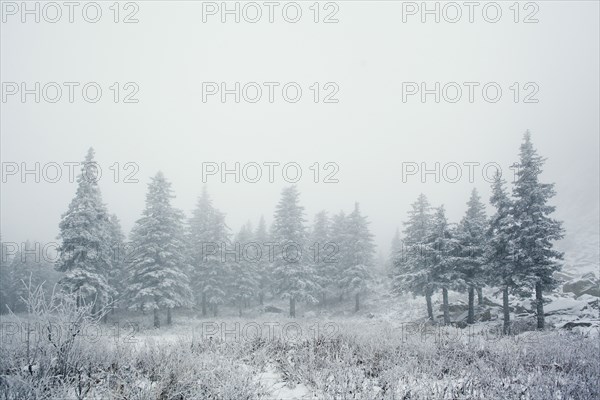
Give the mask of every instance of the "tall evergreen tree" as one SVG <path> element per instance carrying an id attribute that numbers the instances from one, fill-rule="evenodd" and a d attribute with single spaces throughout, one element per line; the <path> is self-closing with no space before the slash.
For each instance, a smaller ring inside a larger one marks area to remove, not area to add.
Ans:
<path id="1" fill-rule="evenodd" d="M 127 290 L 130 308 L 152 309 L 154 314 L 154 326 L 159 328 L 160 324 L 158 310 L 167 309 L 167 323 L 170 322 L 172 308 L 190 305 L 191 293 L 187 273 L 189 269 L 185 239 L 183 233 L 183 213 L 171 206 L 171 200 L 174 196 L 171 190 L 171 184 L 167 181 L 162 173 L 158 172 L 149 182 L 145 208 L 142 217 L 136 222 L 132 232 L 132 241 L 134 249 L 129 265 L 129 280 Z"/>
<path id="2" fill-rule="evenodd" d="M 489 275 L 491 282 L 501 288 L 503 297 L 503 330 L 505 334 L 510 334 L 510 320 L 509 293 L 521 287 L 521 283 L 524 279 L 514 260 L 513 253 L 514 249 L 513 241 L 516 231 L 512 210 L 512 202 L 504 187 L 504 182 L 498 172 L 493 180 L 490 202 L 496 210 L 489 223 L 485 253 L 485 273 Z"/>
<path id="3" fill-rule="evenodd" d="M 530 132 L 526 131 L 520 149 L 520 159 L 517 165 L 516 181 L 513 190 L 514 203 L 513 212 L 515 222 L 518 228 L 514 243 L 516 252 L 516 262 L 521 270 L 526 271 L 528 284 L 535 289 L 537 317 L 537 325 L 539 329 L 543 329 L 545 324 L 543 302 L 543 291 L 553 289 L 558 283 L 553 274 L 561 269 L 560 261 L 564 255 L 553 248 L 553 242 L 564 237 L 562 223 L 549 216 L 555 211 L 555 207 L 548 204 L 549 200 L 555 195 L 554 184 L 541 183 L 539 179 L 545 159 L 539 155 L 532 145 Z"/>
<path id="4" fill-rule="evenodd" d="M 458 248 L 455 237 L 455 229 L 449 225 L 445 213 L 443 204 L 436 211 L 432 219 L 430 231 L 425 240 L 425 251 L 429 260 L 427 263 L 429 284 L 433 290 L 441 288 L 443 297 L 443 315 L 445 324 L 450 324 L 448 296 L 449 289 L 460 289 L 464 280 L 463 274 L 457 267 L 457 260 L 456 253 Z"/>
<path id="5" fill-rule="evenodd" d="M 82 165 L 81 172 L 77 179 L 78 188 L 75 197 L 71 202 L 59 225 L 59 238 L 62 242 L 58 249 L 58 259 L 56 265 L 57 271 L 66 272 L 60 283 L 66 291 L 76 293 L 78 301 L 95 301 L 95 308 L 97 304 L 104 306 L 108 304 L 109 300 L 115 293 L 108 283 L 108 275 L 112 268 L 110 244 L 110 228 L 109 217 L 105 206 L 102 201 L 97 181 L 99 180 L 99 168 L 94 160 L 94 150 L 90 148 Z"/>
<path id="6" fill-rule="evenodd" d="M 375 246 L 373 240 L 373 236 L 369 230 L 367 218 L 361 214 L 358 203 L 355 203 L 355 207 L 352 213 L 349 214 L 347 219 L 348 249 L 349 254 L 348 263 L 343 266 L 339 279 L 344 292 L 354 294 L 355 298 L 355 312 L 359 311 L 360 305 L 360 294 L 367 290 L 368 282 L 372 279 L 371 272 L 373 265 L 375 250 Z"/>
<path id="7" fill-rule="evenodd" d="M 340 302 L 342 301 L 345 293 L 344 287 L 339 279 L 339 277 L 350 262 L 350 241 L 348 225 L 348 217 L 342 209 L 338 214 L 334 215 L 331 221 L 330 238 L 330 243 L 332 243 L 333 253 L 331 258 L 328 254 L 328 259 L 332 258 L 333 264 L 332 273 L 335 274 L 335 280 L 332 286 L 331 285 L 332 290 L 337 290 Z"/>
<path id="8" fill-rule="evenodd" d="M 231 266 L 230 291 L 234 301 L 238 308 L 240 318 L 242 314 L 243 305 L 249 301 L 255 294 L 258 286 L 256 268 L 257 262 L 256 262 L 258 254 L 255 253 L 256 249 L 252 243 L 252 229 L 250 225 L 246 223 L 241 229 L 234 240 L 235 254 L 235 258 L 227 263 Z"/>
<path id="9" fill-rule="evenodd" d="M 404 224 L 403 257 L 398 257 L 395 262 L 393 282 L 394 291 L 398 294 L 409 291 L 416 295 L 424 295 L 426 299 L 428 319 L 433 320 L 433 314 L 432 297 L 434 286 L 431 277 L 430 261 L 425 251 L 425 243 L 431 229 L 432 218 L 431 213 L 431 207 L 425 195 L 421 193 L 416 201 L 412 204 L 408 214 L 408 219 Z"/>
<path id="10" fill-rule="evenodd" d="M 191 248 L 191 257 L 193 265 L 192 278 L 192 285 L 197 301 L 201 306 L 203 316 L 207 316 L 207 308 L 211 308 L 214 316 L 218 315 L 218 307 L 226 301 L 227 295 L 227 286 L 230 273 L 224 255 L 224 250 L 230 243 L 229 229 L 225 222 L 225 215 L 214 207 L 205 186 L 201 196 L 198 200 L 197 205 L 189 222 L 189 241 Z"/>
<path id="11" fill-rule="evenodd" d="M 327 294 L 331 292 L 336 281 L 337 275 L 336 266 L 331 256 L 332 250 L 335 252 L 336 246 L 332 243 L 330 243 L 331 233 L 330 221 L 326 211 L 321 211 L 315 215 L 314 221 L 310 237 L 308 249 L 313 268 L 315 272 L 321 291 L 321 305 L 325 306 L 327 298 Z"/>
<path id="12" fill-rule="evenodd" d="M 268 248 L 268 244 L 270 241 L 264 217 L 262 215 L 254 235 L 253 241 L 256 248 L 256 256 L 258 259 L 255 264 L 258 284 L 258 294 L 259 304 L 263 306 L 265 294 L 272 291 L 272 281 L 269 257 Z"/>
<path id="13" fill-rule="evenodd" d="M 272 237 L 277 246 L 274 257 L 273 268 L 274 279 L 277 292 L 283 299 L 289 299 L 290 316 L 295 317 L 295 306 L 297 301 L 317 302 L 314 294 L 318 289 L 318 285 L 310 264 L 306 258 L 306 244 L 307 238 L 303 208 L 299 203 L 299 192 L 295 186 L 283 189 L 281 199 L 276 208 L 272 230 Z"/>
<path id="14" fill-rule="evenodd" d="M 474 321 L 474 305 L 475 289 L 483 286 L 485 282 L 483 271 L 485 261 L 484 257 L 486 242 L 486 236 L 488 229 L 488 223 L 485 211 L 485 207 L 481 201 L 476 189 L 473 189 L 471 196 L 467 204 L 467 210 L 457 229 L 458 254 L 457 255 L 463 275 L 468 286 L 468 317 L 467 322 L 471 325 Z"/>
<path id="15" fill-rule="evenodd" d="M 112 268 L 109 272 L 108 277 L 108 283 L 115 291 L 116 298 L 114 300 L 112 310 L 116 307 L 118 307 L 125 290 L 125 285 L 128 279 L 126 265 L 126 254 L 125 237 L 123 233 L 119 219 L 115 214 L 112 214 L 109 219 L 109 223 L 111 260 Z"/>

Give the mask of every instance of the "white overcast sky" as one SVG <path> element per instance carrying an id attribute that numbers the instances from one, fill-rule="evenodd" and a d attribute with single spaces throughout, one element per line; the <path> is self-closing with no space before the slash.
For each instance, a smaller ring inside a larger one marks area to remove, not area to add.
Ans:
<path id="1" fill-rule="evenodd" d="M 161 169 L 173 184 L 176 205 L 189 214 L 202 188 L 201 170 L 202 162 L 298 162 L 305 173 L 298 184 L 309 221 L 319 209 L 351 211 L 355 200 L 369 217 L 379 245 L 384 250 L 419 192 L 427 193 L 433 205 L 445 204 L 451 221 L 459 221 L 472 187 L 477 187 L 487 203 L 490 188 L 477 166 L 474 184 L 465 176 L 457 183 L 421 181 L 415 176 L 402 183 L 402 162 L 500 163 L 510 180 L 508 166 L 516 160 L 523 132 L 529 128 L 538 151 L 548 159 L 542 180 L 556 183 L 557 216 L 565 221 L 569 233 L 584 229 L 597 235 L 599 208 L 599 7 L 597 1 L 538 1 L 537 24 L 513 23 L 510 2 L 500 2 L 503 14 L 498 24 L 487 23 L 478 8 L 471 24 L 465 15 L 459 23 L 420 23 L 419 14 L 402 23 L 402 2 L 378 1 L 339 1 L 336 24 L 312 23 L 311 2 L 300 2 L 304 14 L 297 24 L 286 23 L 277 9 L 274 22 L 221 23 L 216 15 L 202 23 L 202 2 L 174 1 L 138 2 L 137 24 L 113 23 L 109 3 L 102 2 L 103 18 L 96 24 L 86 23 L 76 9 L 74 24 L 64 20 L 54 23 L 20 22 L 20 14 L 7 16 L 1 27 L 1 82 L 98 82 L 104 91 L 100 102 L 87 104 L 76 91 L 75 103 L 20 102 L 17 95 L 1 103 L 1 157 L 3 163 L 62 163 L 82 160 L 88 147 L 94 146 L 104 177 L 100 183 L 105 203 L 120 218 L 127 233 L 142 211 L 148 178 Z M 55 241 L 61 214 L 65 212 L 77 186 L 64 178 L 58 183 L 22 181 L 14 175 L 1 184 L 1 234 L 4 241 Z M 235 232 L 247 219 L 255 223 L 262 213 L 270 221 L 282 187 L 289 185 L 277 174 L 275 183 L 222 183 L 215 176 L 206 183 L 217 207 L 227 214 L 227 222 Z M 285 103 L 277 91 L 275 103 L 202 102 L 202 82 L 298 82 L 304 90 L 301 102 Z M 432 86 L 434 82 L 496 82 L 504 89 L 502 99 L 494 104 L 483 101 L 479 88 L 474 103 L 420 102 L 416 97 L 402 103 L 402 82 L 426 82 Z M 112 103 L 108 87 L 114 82 L 136 82 L 140 89 L 137 104 Z M 315 82 L 334 82 L 340 87 L 337 104 L 312 103 L 308 87 Z M 538 104 L 513 103 L 509 87 L 515 82 L 535 82 L 539 87 Z M 309 168 L 314 162 L 339 164 L 338 184 L 312 183 Z M 116 163 L 136 162 L 138 183 L 114 183 L 108 167 Z"/>

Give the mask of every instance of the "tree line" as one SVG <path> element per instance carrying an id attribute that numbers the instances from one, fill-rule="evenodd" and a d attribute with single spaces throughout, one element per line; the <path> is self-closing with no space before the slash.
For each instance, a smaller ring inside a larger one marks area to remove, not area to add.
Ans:
<path id="1" fill-rule="evenodd" d="M 562 253 L 553 248 L 553 243 L 564 236 L 562 224 L 550 216 L 556 209 L 547 202 L 555 195 L 554 184 L 542 183 L 539 179 L 545 159 L 538 154 L 531 141 L 531 136 L 528 130 L 524 135 L 516 168 L 516 176 L 510 194 L 499 172 L 493 180 L 490 202 L 496 211 L 489 219 L 486 215 L 485 208 L 476 190 L 472 191 L 465 214 L 459 223 L 449 223 L 446 217 L 444 206 L 433 208 L 422 193 L 412 205 L 404 225 L 403 238 L 397 233 L 392 244 L 392 269 L 391 274 L 394 292 L 398 294 L 408 292 L 426 297 L 428 319 L 433 320 L 432 294 L 441 290 L 444 324 L 450 324 L 448 290 L 468 292 L 468 323 L 474 323 L 475 292 L 478 292 L 478 304 L 483 303 L 482 286 L 496 287 L 503 295 L 503 327 L 505 334 L 510 332 L 509 293 L 528 299 L 534 293 L 538 328 L 544 329 L 544 306 L 543 291 L 555 288 L 558 283 L 554 275 L 561 267 Z"/>
<path id="2" fill-rule="evenodd" d="M 217 315 L 222 304 L 236 306 L 240 315 L 252 303 L 263 305 L 266 298 L 281 298 L 289 302 L 289 315 L 295 317 L 297 302 L 318 303 L 323 306 L 352 297 L 355 311 L 359 311 L 361 295 L 367 291 L 375 275 L 374 260 L 375 247 L 368 220 L 362 213 L 357 202 L 348 215 L 343 211 L 331 216 L 325 211 L 318 212 L 310 225 L 300 202 L 300 194 L 295 186 L 284 188 L 274 213 L 272 225 L 268 228 L 262 216 L 255 229 L 248 221 L 235 235 L 226 224 L 225 214 L 215 207 L 206 189 L 202 191 L 189 218 L 171 204 L 174 195 L 170 184 L 160 171 L 149 181 L 144 208 L 127 239 L 118 220 L 104 205 L 94 170 L 94 150 L 89 149 L 77 180 L 77 191 L 60 222 L 58 256 L 52 267 L 41 268 L 31 255 L 18 253 L 10 260 L 2 255 L 0 291 L 0 312 L 19 311 L 24 305 L 19 299 L 26 295 L 23 282 L 57 281 L 64 291 L 75 294 L 79 303 L 94 303 L 94 311 L 122 308 L 153 312 L 155 325 L 160 326 L 159 312 L 164 311 L 170 324 L 173 308 L 193 308 L 203 315 Z M 444 324 L 450 323 L 448 291 L 466 292 L 468 300 L 468 324 L 475 321 L 475 296 L 480 305 L 483 301 L 482 287 L 496 287 L 503 297 L 504 331 L 510 332 L 509 294 L 527 298 L 534 293 L 538 328 L 544 328 L 543 292 L 557 287 L 554 275 L 561 267 L 562 254 L 552 247 L 564 234 L 561 223 L 550 216 L 556 209 L 548 203 L 555 194 L 553 185 L 539 181 L 545 159 L 533 148 L 530 134 L 526 131 L 521 147 L 511 194 L 500 174 L 495 175 L 490 200 L 495 212 L 489 218 L 477 190 L 472 190 L 464 217 L 457 223 L 448 222 L 444 207 L 433 208 L 422 193 L 412 205 L 405 220 L 402 235 L 398 230 L 392 243 L 390 279 L 392 292 L 398 295 L 408 293 L 425 296 L 428 320 L 434 320 L 432 300 L 434 293 L 441 291 Z"/>
<path id="3" fill-rule="evenodd" d="M 308 225 L 300 199 L 300 194 L 295 186 L 284 188 L 276 208 L 272 225 L 268 229 L 262 216 L 255 230 L 248 221 L 235 235 L 227 225 L 224 214 L 214 206 L 205 187 L 189 219 L 172 205 L 173 193 L 170 183 L 160 171 L 149 182 L 142 216 L 136 221 L 127 241 L 116 215 L 109 213 L 103 201 L 94 167 L 94 149 L 89 149 L 77 180 L 77 191 L 59 225 L 59 246 L 55 269 L 63 274 L 58 283 L 65 292 L 76 294 L 78 304 L 93 303 L 93 312 L 124 307 L 137 310 L 153 312 L 155 326 L 160 326 L 159 311 L 166 311 L 167 323 L 171 323 L 173 308 L 194 307 L 205 317 L 209 312 L 216 316 L 221 305 L 236 305 L 241 317 L 243 309 L 253 301 L 263 306 L 266 295 L 289 300 L 289 315 L 295 318 L 297 302 L 318 303 L 325 306 L 332 295 L 342 300 L 346 295 L 353 295 L 356 311 L 360 306 L 360 296 L 367 288 L 374 260 L 375 247 L 367 218 L 363 216 L 357 202 L 352 212 L 346 215 L 343 211 L 332 217 L 322 210 L 315 216 L 314 223 Z M 19 274 L 11 274 L 14 285 L 27 278 L 23 268 Z M 16 309 L 20 293 L 6 289 L 13 302 L 12 307 Z M 21 255 L 17 254 L 10 263 L 15 267 Z M 2 268 L 8 272 L 15 268 Z"/>

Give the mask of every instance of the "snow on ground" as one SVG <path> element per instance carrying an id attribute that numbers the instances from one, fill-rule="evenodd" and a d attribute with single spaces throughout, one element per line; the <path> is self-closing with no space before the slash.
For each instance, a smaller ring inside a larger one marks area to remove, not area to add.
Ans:
<path id="1" fill-rule="evenodd" d="M 255 378 L 263 388 L 274 398 L 284 400 L 311 399 L 319 398 L 315 393 L 310 391 L 304 384 L 292 384 L 284 380 L 282 376 L 272 364 L 267 364 L 266 369 Z"/>

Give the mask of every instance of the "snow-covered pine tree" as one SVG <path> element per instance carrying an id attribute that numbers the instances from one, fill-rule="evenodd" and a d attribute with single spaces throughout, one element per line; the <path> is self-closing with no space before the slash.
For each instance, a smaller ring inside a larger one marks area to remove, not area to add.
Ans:
<path id="1" fill-rule="evenodd" d="M 514 262 L 513 252 L 514 248 L 512 242 L 516 232 L 516 227 L 512 213 L 512 202 L 504 187 L 504 182 L 499 172 L 494 177 L 490 202 L 496 209 L 490 220 L 485 251 L 485 274 L 489 276 L 491 283 L 501 288 L 503 296 L 503 328 L 504 334 L 510 334 L 510 320 L 509 293 L 519 288 L 523 279 L 522 273 Z"/>
<path id="2" fill-rule="evenodd" d="M 290 317 L 295 317 L 295 306 L 297 301 L 317 302 L 314 295 L 318 290 L 318 284 L 306 255 L 306 243 L 307 239 L 303 207 L 299 203 L 299 193 L 295 185 L 283 189 L 281 199 L 276 208 L 271 236 L 276 246 L 273 264 L 273 276 L 277 292 L 283 299 L 289 299 Z"/>
<path id="3" fill-rule="evenodd" d="M 485 262 L 484 256 L 488 227 L 488 221 L 485 212 L 485 206 L 480 200 L 477 190 L 473 189 L 469 200 L 467 203 L 467 210 L 458 227 L 456 232 L 458 249 L 456 254 L 459 264 L 458 268 L 462 271 L 468 288 L 468 315 L 467 322 L 471 325 L 474 321 L 474 301 L 476 288 L 480 288 L 486 283 L 483 269 Z"/>
<path id="4" fill-rule="evenodd" d="M 235 236 L 234 245 L 235 256 L 233 259 L 227 258 L 228 264 L 231 270 L 230 285 L 230 292 L 235 303 L 238 307 L 240 318 L 242 315 L 242 311 L 244 304 L 248 302 L 255 294 L 258 286 L 256 269 L 257 265 L 257 257 L 256 248 L 252 242 L 253 236 L 251 224 L 242 225 L 239 233 Z"/>
<path id="5" fill-rule="evenodd" d="M 120 306 L 125 289 L 125 285 L 128 279 L 126 264 L 126 254 L 125 237 L 123 233 L 119 219 L 114 213 L 109 217 L 110 244 L 112 268 L 109 272 L 108 277 L 108 283 L 115 291 L 115 299 L 113 300 L 111 310 L 114 310 L 115 308 Z"/>
<path id="6" fill-rule="evenodd" d="M 265 220 L 263 216 L 261 217 L 253 238 L 253 242 L 257 248 L 257 252 L 256 256 L 259 257 L 255 264 L 258 284 L 258 299 L 261 306 L 264 304 L 264 297 L 267 292 L 272 292 L 272 280 L 267 243 L 271 243 L 268 234 Z"/>
<path id="7" fill-rule="evenodd" d="M 191 258 L 193 266 L 191 277 L 193 291 L 196 297 L 196 304 L 200 304 L 203 316 L 207 316 L 207 308 L 211 309 L 215 317 L 218 313 L 218 306 L 226 302 L 228 280 L 230 275 L 226 261 L 223 256 L 225 248 L 230 244 L 230 238 L 229 229 L 225 222 L 225 215 L 214 207 L 205 186 L 198 200 L 197 205 L 189 222 L 189 241 L 191 252 Z"/>
<path id="8" fill-rule="evenodd" d="M 431 281 L 430 272 L 430 263 L 424 248 L 426 239 L 428 237 L 431 227 L 431 207 L 425 195 L 421 193 L 416 201 L 412 204 L 408 214 L 408 219 L 404 224 L 404 235 L 402 256 L 397 258 L 394 265 L 393 290 L 396 294 L 400 294 L 404 292 L 409 291 L 416 295 L 424 295 L 426 299 L 428 319 L 433 320 L 433 309 L 431 296 L 434 288 Z"/>
<path id="9" fill-rule="evenodd" d="M 131 308 L 152 309 L 154 314 L 154 326 L 159 328 L 160 322 L 158 313 L 159 309 L 167 309 L 167 323 L 170 323 L 171 313 L 172 308 L 190 305 L 191 292 L 187 273 L 189 269 L 185 239 L 183 233 L 183 213 L 171 206 L 171 200 L 174 196 L 171 190 L 171 185 L 165 178 L 162 172 L 158 172 L 148 185 L 145 208 L 141 218 L 137 220 L 132 231 L 132 244 L 134 249 L 129 261 L 129 281 L 127 287 L 127 297 Z"/>
<path id="10" fill-rule="evenodd" d="M 59 225 L 60 232 L 58 237 L 61 241 L 58 251 L 57 270 L 66 274 L 59 282 L 65 291 L 77 294 L 78 305 L 81 301 L 95 301 L 94 306 L 95 310 L 99 306 L 106 306 L 115 293 L 108 283 L 108 275 L 112 268 L 110 244 L 110 228 L 109 217 L 105 206 L 102 201 L 100 190 L 97 183 L 99 176 L 99 168 L 94 159 L 94 150 L 90 148 L 82 165 L 81 172 L 77 179 L 78 188 L 75 196 L 71 202 Z"/>
<path id="11" fill-rule="evenodd" d="M 310 254 L 310 260 L 321 290 L 320 296 L 321 306 L 325 306 L 327 301 L 327 295 L 332 292 L 332 288 L 337 280 L 337 274 L 336 265 L 333 261 L 331 254 L 337 250 L 335 244 L 331 243 L 330 220 L 326 211 L 321 211 L 315 215 L 308 245 L 308 250 Z"/>
<path id="12" fill-rule="evenodd" d="M 340 302 L 342 301 L 345 293 L 344 288 L 341 284 L 339 277 L 350 261 L 350 248 L 348 230 L 348 219 L 344 211 L 340 209 L 340 212 L 332 217 L 330 233 L 330 243 L 332 244 L 333 252 L 327 259 L 333 261 L 332 268 L 336 278 L 331 286 L 332 290 L 337 290 Z"/>
<path id="13" fill-rule="evenodd" d="M 365 292 L 368 287 L 368 282 L 372 279 L 371 272 L 373 265 L 375 250 L 373 236 L 369 230 L 367 218 L 361 214 L 359 204 L 355 203 L 354 211 L 348 215 L 347 219 L 348 249 L 349 253 L 348 262 L 342 270 L 339 279 L 344 292 L 355 295 L 355 312 L 358 312 L 360 308 L 360 294 Z"/>
<path id="14" fill-rule="evenodd" d="M 445 213 L 444 205 L 438 207 L 432 218 L 430 231 L 425 240 L 425 251 L 429 259 L 428 264 L 430 284 L 434 290 L 441 288 L 443 297 L 443 310 L 444 324 L 450 324 L 448 294 L 448 289 L 461 289 L 464 281 L 463 273 L 457 267 L 457 260 L 456 255 L 458 247 L 455 237 L 455 227 L 449 226 Z"/>
<path id="15" fill-rule="evenodd" d="M 513 210 L 514 219 L 518 228 L 514 242 L 516 253 L 516 262 L 521 270 L 526 271 L 528 284 L 535 289 L 537 318 L 537 325 L 539 329 L 543 329 L 545 324 L 543 302 L 543 291 L 553 289 L 558 283 L 553 274 L 561 269 L 560 261 L 564 254 L 553 248 L 553 242 L 564 238 L 564 232 L 561 222 L 549 217 L 555 211 L 555 207 L 548 204 L 549 200 L 555 195 L 554 184 L 541 183 L 539 179 L 545 159 L 539 155 L 532 145 L 530 132 L 526 131 L 520 149 L 520 159 L 517 164 L 516 181 L 513 188 L 514 205 Z"/>

